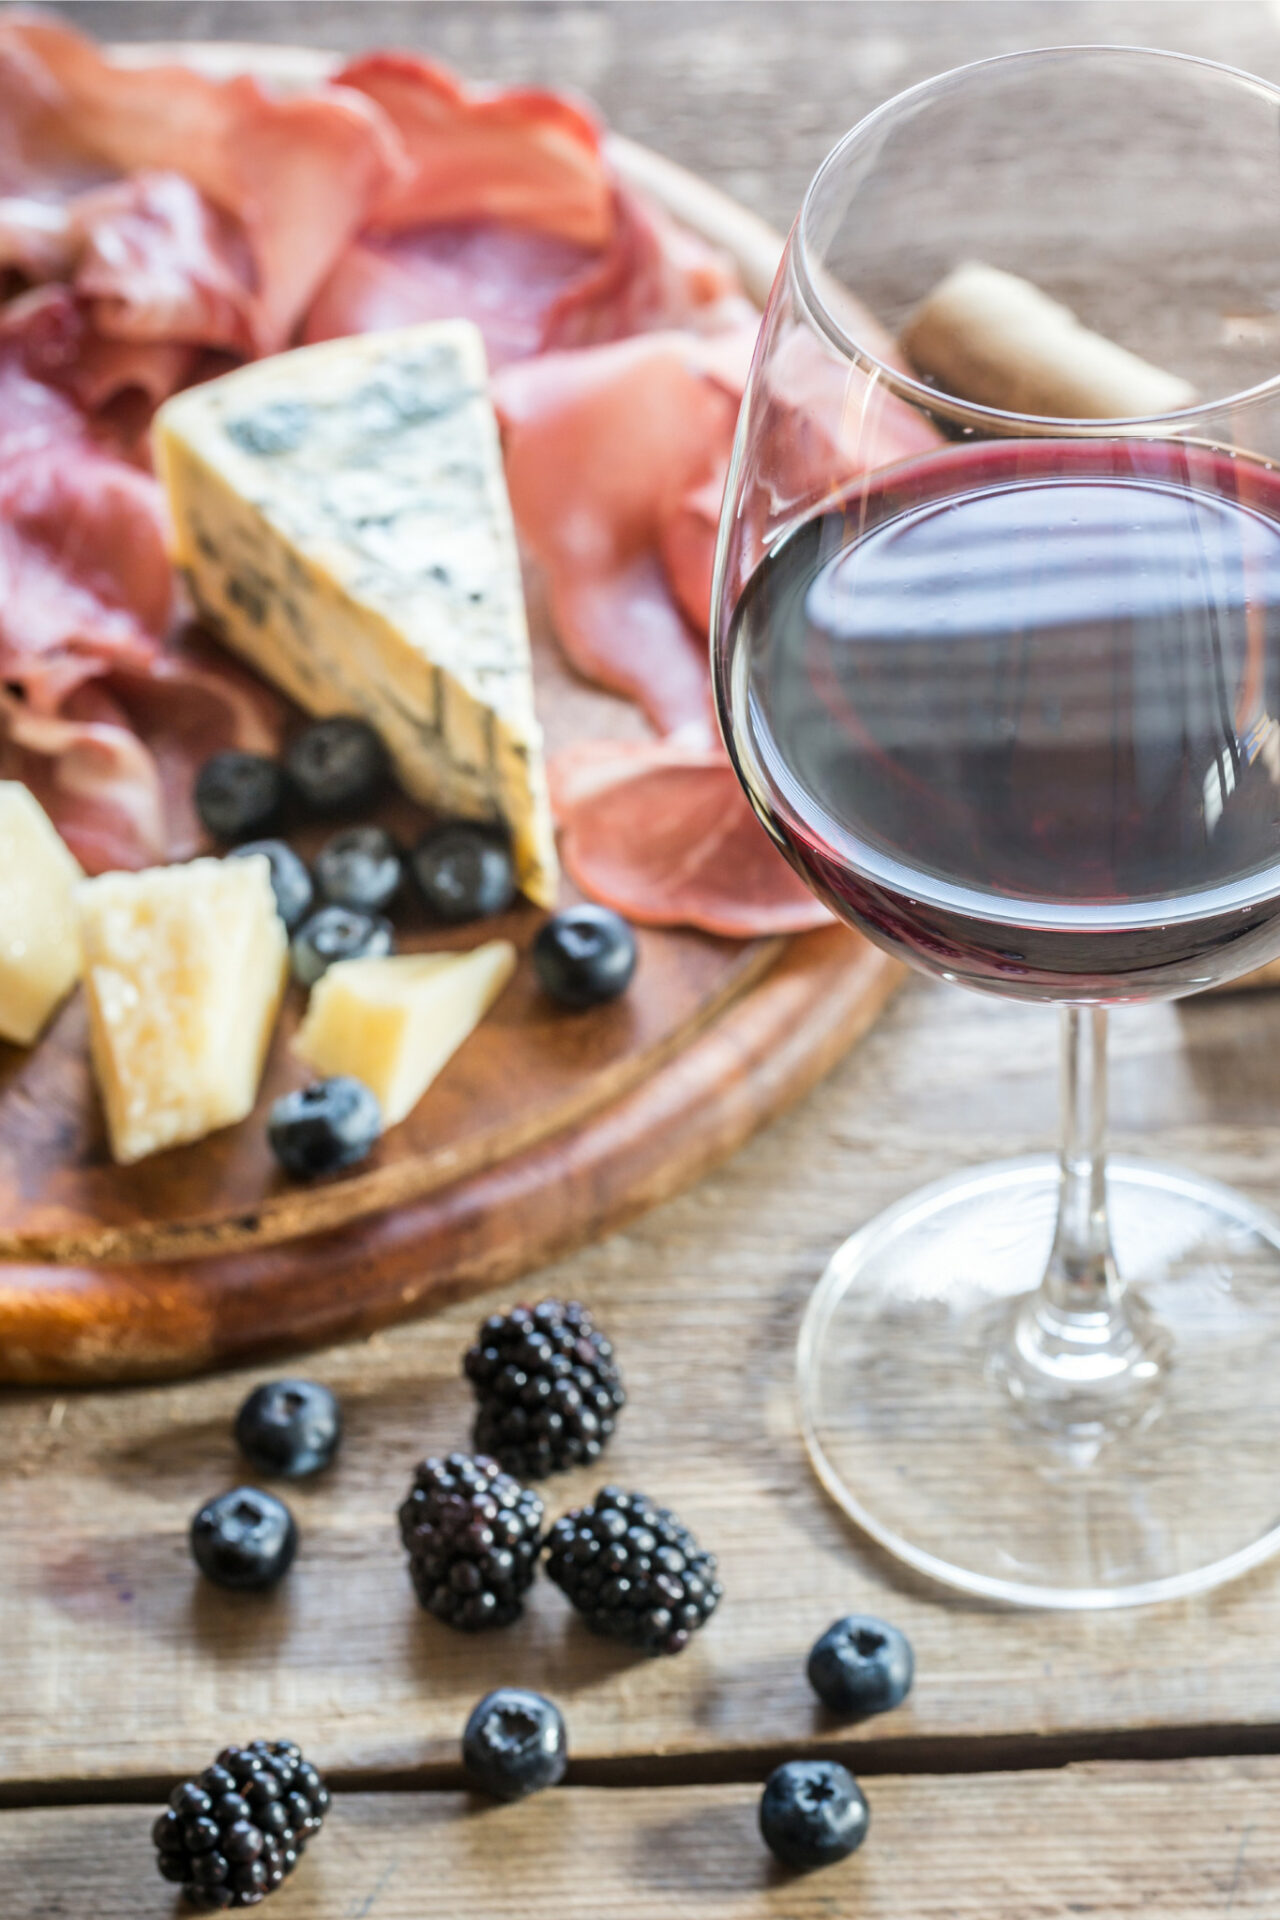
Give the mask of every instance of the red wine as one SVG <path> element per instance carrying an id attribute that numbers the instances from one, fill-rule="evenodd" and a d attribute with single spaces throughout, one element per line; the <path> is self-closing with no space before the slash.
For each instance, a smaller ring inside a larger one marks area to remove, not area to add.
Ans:
<path id="1" fill-rule="evenodd" d="M 1243 971 L 1280 951 L 1280 711 L 1280 476 L 1260 462 L 1176 441 L 1001 441 L 950 447 L 894 470 L 786 534 L 754 572 L 731 619 L 717 674 L 726 734 L 740 774 L 766 827 L 803 876 L 840 915 L 919 966 L 1004 995 L 1103 1002 L 1175 994 Z"/>

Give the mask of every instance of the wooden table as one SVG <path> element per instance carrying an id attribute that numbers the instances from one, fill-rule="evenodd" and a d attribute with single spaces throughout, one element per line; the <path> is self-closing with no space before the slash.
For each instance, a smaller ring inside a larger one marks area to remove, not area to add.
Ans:
<path id="1" fill-rule="evenodd" d="M 0 1408 L 0 1907 L 3 1920 L 143 1920 L 172 1911 L 147 1846 L 152 1804 L 229 1739 L 285 1735 L 300 1739 L 340 1789 L 327 1833 L 269 1911 L 280 1920 L 490 1920 L 496 1915 L 911 1920 L 1277 1914 L 1280 1898 L 1280 1573 L 1272 1567 L 1204 1601 L 1108 1617 L 1022 1616 L 949 1602 L 904 1580 L 865 1547 L 820 1495 L 797 1437 L 790 1390 L 793 1344 L 807 1290 L 837 1239 L 888 1201 L 959 1163 L 1050 1142 L 1055 1102 L 1055 1021 L 917 982 L 818 1093 L 689 1194 L 530 1283 L 587 1299 L 616 1338 L 632 1392 L 608 1473 L 672 1504 L 721 1555 L 728 1598 L 714 1623 L 678 1661 L 642 1663 L 583 1634 L 544 1580 L 523 1626 L 473 1644 L 430 1622 L 412 1603 L 393 1517 L 417 1457 L 465 1439 L 469 1401 L 458 1371 L 476 1305 L 315 1358 L 311 1369 L 343 1395 L 349 1435 L 334 1473 L 295 1495 L 304 1546 L 287 1583 L 267 1599 L 223 1595 L 195 1580 L 184 1532 L 193 1508 L 239 1475 L 228 1428 L 251 1375 L 109 1394 L 8 1394 Z M 600 99 L 615 125 L 709 175 L 778 222 L 788 219 L 811 168 L 834 137 L 877 98 L 947 64 L 1023 44 L 1088 39 L 1166 43 L 1280 76 L 1277 8 L 1238 0 L 919 4 L 342 6 L 162 4 L 67 6 L 107 38 L 223 34 L 346 46 L 397 39 L 433 48 L 475 73 L 577 84 Z M 1117 1141 L 1185 1161 L 1275 1203 L 1280 1170 L 1280 1003 L 1267 994 L 1131 1012 L 1114 1021 L 1114 1118 Z M 863 1777 L 874 1811 L 869 1844 L 844 1867 L 797 1882 L 773 1869 L 754 1832 L 759 1781 L 776 1759 L 819 1749 L 846 1757 Z M 504 1680 L 540 1686 L 564 1706 L 574 1755 L 567 1788 L 513 1809 L 482 1806 L 460 1792 L 458 1732 L 473 1700 Z M 805 1686 L 803 1656 L 818 1630 L 852 1607 L 898 1620 L 916 1644 L 918 1683 L 906 1709 L 851 1733 L 827 1724 Z M 548 1489 L 566 1507 L 599 1477 L 579 1475 Z"/>

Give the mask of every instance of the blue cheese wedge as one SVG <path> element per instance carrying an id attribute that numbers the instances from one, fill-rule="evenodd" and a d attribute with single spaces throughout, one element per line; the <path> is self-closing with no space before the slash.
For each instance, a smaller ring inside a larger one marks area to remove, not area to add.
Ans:
<path id="1" fill-rule="evenodd" d="M 311 714 L 360 713 L 379 730 L 407 792 L 443 814 L 507 824 L 522 890 L 541 906 L 556 902 L 557 869 L 518 558 L 481 335 L 469 321 L 449 321 L 311 346 L 249 366 L 174 397 L 156 417 L 156 451 L 175 526 L 176 553 L 202 617 L 232 646 Z"/>
<path id="2" fill-rule="evenodd" d="M 209 859 L 136 873 L 115 872 L 81 883 L 78 898 L 92 1060 L 105 1111 L 112 1154 L 119 1164 L 130 1164 L 167 1147 L 194 1140 L 246 1117 L 253 1106 L 286 979 L 287 935 L 276 909 L 267 857 L 252 855 L 232 861 Z"/>

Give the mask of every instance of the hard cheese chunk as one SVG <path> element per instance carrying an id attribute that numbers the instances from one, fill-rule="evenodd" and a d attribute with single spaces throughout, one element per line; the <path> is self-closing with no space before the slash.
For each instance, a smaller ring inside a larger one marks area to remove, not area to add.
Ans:
<path id="1" fill-rule="evenodd" d="M 522 889 L 540 905 L 554 905 L 557 869 L 519 566 L 481 335 L 469 321 L 451 321 L 306 347 L 233 372 L 174 397 L 157 416 L 156 451 L 176 530 L 177 555 L 202 614 L 226 640 L 312 714 L 362 713 L 382 735 L 407 792 L 447 814 L 508 823 Z"/>
<path id="2" fill-rule="evenodd" d="M 82 871 L 33 795 L 19 782 L 0 782 L 0 1038 L 28 1046 L 35 1040 L 80 973 L 80 957 L 74 892 Z"/>
<path id="3" fill-rule="evenodd" d="M 137 873 L 110 873 L 82 884 L 79 899 L 92 1058 L 106 1114 L 113 1157 L 123 1165 L 238 1121 L 251 1111 L 285 984 L 287 937 L 276 908 L 265 855 L 223 862 L 211 859 Z"/>
<path id="4" fill-rule="evenodd" d="M 394 1125 L 406 1117 L 448 1060 L 483 1017 L 509 979 L 516 965 L 516 950 L 506 941 L 492 941 L 467 953 L 398 956 L 344 961 L 330 967 L 313 989 L 306 1018 L 293 1043 L 295 1052 L 322 1076 L 349 1074 L 363 1081 L 377 1096 L 386 1126 Z"/>

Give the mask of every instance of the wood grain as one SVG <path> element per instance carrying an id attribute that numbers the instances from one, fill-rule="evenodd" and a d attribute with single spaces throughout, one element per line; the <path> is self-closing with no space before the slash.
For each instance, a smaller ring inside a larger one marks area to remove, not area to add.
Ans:
<path id="1" fill-rule="evenodd" d="M 349 1433 L 333 1475 L 290 1492 L 303 1534 L 300 1557 L 283 1588 L 263 1601 L 220 1594 L 199 1583 L 187 1558 L 185 1526 L 198 1504 L 245 1473 L 229 1440 L 233 1414 L 258 1372 L 107 1394 L 12 1393 L 0 1407 L 0 1781 L 153 1778 L 222 1743 L 246 1715 L 290 1731 L 332 1768 L 434 1779 L 454 1762 L 457 1729 L 468 1705 L 488 1684 L 531 1679 L 564 1700 L 580 1757 L 602 1764 L 662 1756 L 748 1755 L 845 1739 L 816 1712 L 801 1669 L 808 1644 L 835 1616 L 860 1607 L 900 1621 L 917 1647 L 919 1680 L 908 1709 L 851 1737 L 884 1755 L 994 1752 L 1064 1741 L 1085 1755 L 1123 1737 L 1192 1745 L 1224 1735 L 1280 1740 L 1280 1576 L 1268 1569 L 1200 1601 L 1097 1618 L 988 1612 L 910 1584 L 861 1542 L 820 1493 L 797 1434 L 792 1388 L 793 1346 L 809 1289 L 838 1239 L 915 1185 L 962 1164 L 1050 1143 L 1056 1114 L 1055 1016 L 915 982 L 809 1100 L 683 1197 L 542 1273 L 528 1287 L 584 1297 L 616 1340 L 631 1399 L 603 1468 L 546 1484 L 553 1514 L 612 1479 L 670 1503 L 721 1557 L 728 1597 L 712 1624 L 678 1660 L 638 1663 L 582 1632 L 554 1588 L 540 1581 L 525 1623 L 473 1642 L 424 1618 L 413 1604 L 392 1516 L 419 1456 L 466 1442 L 470 1409 L 459 1361 L 482 1309 L 462 1302 L 429 1319 L 330 1351 L 307 1368 L 342 1394 Z M 1186 1161 L 1265 1198 L 1280 1186 L 1280 1007 L 1266 995 L 1124 1011 L 1113 1019 L 1116 1144 Z"/>
<path id="2" fill-rule="evenodd" d="M 873 1813 L 869 1837 L 855 1857 L 819 1873 L 795 1877 L 775 1866 L 758 1838 L 756 1784 L 653 1791 L 557 1790 L 510 1808 L 459 1795 L 338 1795 L 324 1831 L 270 1907 L 273 1920 L 421 1920 L 428 1911 L 464 1920 L 523 1920 L 532 1910 L 568 1920 L 691 1920 L 838 1920 L 989 1920 L 994 1915 L 1040 1920 L 1086 1914 L 1093 1920 L 1203 1920 L 1273 1915 L 1280 1864 L 1280 1830 L 1274 1818 L 1280 1760 L 1226 1760 L 1145 1766 L 1084 1766 L 1053 1773 L 863 1779 Z M 160 1920 L 173 1914 L 173 1892 L 154 1872 L 148 1844 L 149 1808 L 73 1807 L 0 1815 L 0 1909 L 8 1920 Z"/>

